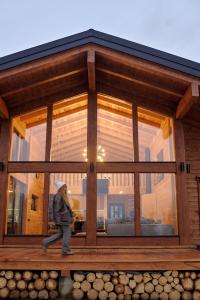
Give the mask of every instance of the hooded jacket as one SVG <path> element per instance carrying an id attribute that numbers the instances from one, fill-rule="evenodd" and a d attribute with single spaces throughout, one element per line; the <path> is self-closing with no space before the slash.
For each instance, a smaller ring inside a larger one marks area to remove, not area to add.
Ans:
<path id="1" fill-rule="evenodd" d="M 57 225 L 69 225 L 73 223 L 73 213 L 70 206 L 68 206 L 64 199 L 61 195 L 57 194 L 56 194 L 53 199 L 53 214 L 54 220 Z"/>

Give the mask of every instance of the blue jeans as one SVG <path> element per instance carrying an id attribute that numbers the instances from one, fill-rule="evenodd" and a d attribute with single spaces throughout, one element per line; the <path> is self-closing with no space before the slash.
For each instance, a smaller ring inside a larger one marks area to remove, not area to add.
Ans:
<path id="1" fill-rule="evenodd" d="M 52 244 L 63 237 L 63 239 L 62 252 L 66 252 L 70 250 L 70 246 L 71 230 L 70 226 L 66 225 L 59 225 L 58 231 L 59 232 L 49 237 L 44 239 L 42 242 L 45 247 L 47 247 L 51 244 Z"/>

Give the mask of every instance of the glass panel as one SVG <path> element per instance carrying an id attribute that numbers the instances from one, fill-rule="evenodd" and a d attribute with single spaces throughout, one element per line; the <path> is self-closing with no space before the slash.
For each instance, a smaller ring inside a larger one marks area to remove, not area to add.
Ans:
<path id="1" fill-rule="evenodd" d="M 138 123 L 139 153 L 139 157 L 140 161 L 174 161 L 174 142 L 173 123 L 172 119 L 164 116 L 157 113 L 153 112 L 140 108 L 138 108 Z"/>
<path id="2" fill-rule="evenodd" d="M 86 158 L 83 156 L 84 150 L 87 146 L 87 96 L 79 96 L 81 97 L 71 100 L 65 100 L 61 102 L 57 103 L 53 105 L 52 135 L 51 156 L 51 161 L 85 161 Z"/>
<path id="3" fill-rule="evenodd" d="M 10 173 L 9 176 L 8 194 L 7 209 L 7 221 L 6 232 L 7 234 L 22 235 L 42 234 L 43 224 L 43 205 L 44 183 L 44 174 L 40 173 Z"/>
<path id="4" fill-rule="evenodd" d="M 132 105 L 127 102 L 109 98 L 104 97 L 99 95 L 98 98 L 97 131 L 97 142 L 98 148 L 97 161 L 134 161 L 133 146 L 133 136 L 132 113 Z"/>
<path id="5" fill-rule="evenodd" d="M 113 236 L 134 236 L 134 174 L 130 173 L 125 174 L 123 173 L 113 173 L 111 174 L 98 174 L 97 177 L 97 233 L 102 235 Z"/>
<path id="6" fill-rule="evenodd" d="M 74 221 L 72 228 L 72 233 L 78 235 L 82 235 L 86 233 L 86 185 L 87 183 L 86 178 L 86 174 L 80 173 L 55 173 L 50 175 L 50 186 L 49 207 L 48 230 L 48 234 L 53 234 L 57 232 L 57 228 L 54 221 L 53 212 L 53 202 L 54 196 L 57 192 L 56 181 L 59 180 L 67 185 L 67 196 L 73 212 L 75 214 Z"/>
<path id="7" fill-rule="evenodd" d="M 45 161 L 46 134 L 46 130 L 47 122 L 46 124 L 47 116 L 47 108 L 42 108 L 42 109 L 30 112 L 21 116 L 13 118 L 12 125 L 12 137 L 10 159 L 12 161 Z"/>
<path id="8" fill-rule="evenodd" d="M 177 214 L 176 193 L 175 174 L 163 174 L 159 173 L 159 174 L 153 173 L 155 174 L 142 173 L 144 174 L 140 174 L 140 184 L 141 218 L 141 235 L 146 236 L 170 236 L 177 235 Z"/>

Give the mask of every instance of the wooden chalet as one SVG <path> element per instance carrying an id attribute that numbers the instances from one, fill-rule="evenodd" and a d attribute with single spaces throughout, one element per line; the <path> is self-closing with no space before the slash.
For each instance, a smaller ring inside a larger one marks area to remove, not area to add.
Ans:
<path id="1" fill-rule="evenodd" d="M 90 29 L 84 32 L 4 57 L 0 58 L 0 263 L 2 269 L 27 269 L 89 270 L 146 270 L 184 269 L 191 270 L 200 268 L 200 252 L 194 248 L 200 244 L 200 195 L 199 191 L 200 173 L 200 107 L 199 103 L 200 83 L 200 64 L 116 37 Z M 76 255 L 64 258 L 60 256 L 60 243 L 49 248 L 48 253 L 44 254 L 41 247 L 41 239 L 57 231 L 52 218 L 52 198 L 56 190 L 54 185 L 56 178 L 67 182 L 69 198 L 76 217 L 73 227 L 72 246 Z"/>

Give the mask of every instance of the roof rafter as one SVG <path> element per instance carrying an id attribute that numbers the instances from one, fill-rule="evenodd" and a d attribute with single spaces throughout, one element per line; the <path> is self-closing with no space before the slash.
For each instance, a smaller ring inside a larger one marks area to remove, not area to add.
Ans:
<path id="1" fill-rule="evenodd" d="M 199 97 L 199 86 L 197 83 L 193 82 L 192 82 L 187 89 L 183 97 L 180 101 L 177 107 L 176 114 L 176 118 L 178 119 L 182 119 L 190 109 L 193 104 Z"/>
<path id="2" fill-rule="evenodd" d="M 120 79 L 128 80 L 129 81 L 137 84 L 144 88 L 151 89 L 153 89 L 162 93 L 168 94 L 172 96 L 179 97 L 183 96 L 179 93 L 174 91 L 168 90 L 168 89 L 157 86 L 154 84 L 140 80 L 137 79 L 129 76 L 120 74 L 109 70 L 105 68 L 99 68 L 98 66 L 97 70 L 106 74 L 117 77 Z"/>
<path id="3" fill-rule="evenodd" d="M 17 93 L 21 93 L 27 90 L 27 89 L 41 87 L 46 84 L 55 81 L 69 77 L 73 75 L 75 75 L 85 70 L 85 68 L 79 68 L 81 69 L 73 70 L 72 70 L 63 74 L 58 75 L 47 79 L 42 80 L 26 86 L 16 89 L 13 90 L 2 94 L 2 96 L 6 96 L 4 97 L 10 96 L 14 97 L 14 96 L 19 94 Z"/>
<path id="4" fill-rule="evenodd" d="M 0 99 L 0 118 L 7 119 L 9 118 L 9 114 L 8 109 L 6 104 L 2 98 L 1 96 Z"/>
<path id="5" fill-rule="evenodd" d="M 88 75 L 88 85 L 89 89 L 91 92 L 95 92 L 96 90 L 96 82 L 95 65 L 95 51 L 91 49 L 91 50 L 88 51 L 87 58 Z"/>

